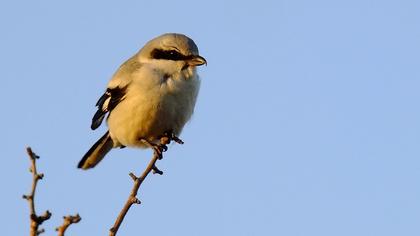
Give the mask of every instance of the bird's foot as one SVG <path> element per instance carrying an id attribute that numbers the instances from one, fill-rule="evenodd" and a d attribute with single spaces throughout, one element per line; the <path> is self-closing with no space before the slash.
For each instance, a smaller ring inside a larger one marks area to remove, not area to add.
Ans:
<path id="1" fill-rule="evenodd" d="M 179 144 L 183 144 L 185 143 L 172 132 L 165 132 L 159 139 L 159 143 L 155 143 L 148 140 L 144 138 L 140 138 L 140 141 L 144 143 L 147 146 L 153 149 L 156 154 L 157 156 L 158 154 L 158 158 L 160 161 L 163 157 L 163 152 L 165 152 L 168 150 L 168 146 L 166 145 L 170 144 L 171 141 L 173 141 Z"/>
<path id="2" fill-rule="evenodd" d="M 166 144 L 161 142 L 162 143 L 157 144 L 149 141 L 147 139 L 141 138 L 140 141 L 147 145 L 149 147 L 153 149 L 156 155 L 158 155 L 158 159 L 161 160 L 163 157 L 163 152 L 165 152 L 169 149 L 168 148 Z"/>
<path id="3" fill-rule="evenodd" d="M 162 144 L 163 143 L 168 144 L 172 141 L 173 141 L 179 144 L 184 144 L 184 142 L 172 132 L 165 132 L 163 136 L 162 136 L 160 140 Z"/>

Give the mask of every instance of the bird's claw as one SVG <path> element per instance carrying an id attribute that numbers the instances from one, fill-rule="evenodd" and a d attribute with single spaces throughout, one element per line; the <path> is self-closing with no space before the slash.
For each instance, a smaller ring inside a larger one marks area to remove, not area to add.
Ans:
<path id="1" fill-rule="evenodd" d="M 181 139 L 174 135 L 173 136 L 171 139 L 177 143 L 180 144 L 184 144 L 184 143 Z"/>
<path id="2" fill-rule="evenodd" d="M 168 148 L 167 147 L 165 144 L 156 144 L 147 140 L 147 139 L 142 138 L 139 140 L 149 147 L 152 148 L 157 155 L 159 160 L 162 159 L 163 156 L 162 155 L 163 152 L 167 151 Z"/>
<path id="3" fill-rule="evenodd" d="M 161 136 L 159 140 L 159 143 L 157 144 L 148 140 L 144 138 L 141 138 L 140 140 L 149 147 L 153 149 L 156 154 L 157 156 L 158 154 L 158 158 L 160 161 L 163 157 L 163 152 L 165 152 L 168 150 L 168 146 L 166 145 L 170 144 L 171 141 L 173 141 L 179 144 L 183 144 L 185 143 L 172 132 L 165 132 L 164 135 Z"/>
<path id="4" fill-rule="evenodd" d="M 161 143 L 169 144 L 172 140 L 173 141 L 179 144 L 184 144 L 184 142 L 172 132 L 165 132 L 163 136 L 161 138 Z"/>
<path id="5" fill-rule="evenodd" d="M 158 144 L 159 149 L 163 152 L 166 152 L 168 149 L 167 145 L 160 144 L 159 146 Z"/>
<path id="6" fill-rule="evenodd" d="M 168 148 L 166 145 L 162 144 L 155 144 L 154 143 L 153 148 L 155 152 L 158 156 L 158 158 L 160 161 L 163 157 L 163 152 L 165 152 L 169 149 Z"/>

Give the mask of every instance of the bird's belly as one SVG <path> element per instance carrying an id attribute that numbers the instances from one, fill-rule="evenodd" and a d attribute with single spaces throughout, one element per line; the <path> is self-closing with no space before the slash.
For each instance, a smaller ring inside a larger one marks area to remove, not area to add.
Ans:
<path id="1" fill-rule="evenodd" d="M 156 142 L 165 132 L 172 132 L 177 135 L 181 132 L 182 128 L 189 119 L 192 113 L 195 101 L 190 101 L 192 96 L 187 96 L 182 93 L 170 93 L 159 91 L 149 91 L 145 93 L 137 93 L 127 94 L 126 98 L 122 101 L 111 112 L 108 119 L 108 123 L 110 134 L 116 146 L 124 145 L 125 146 L 146 147 L 140 139 L 146 139 L 152 142 Z"/>

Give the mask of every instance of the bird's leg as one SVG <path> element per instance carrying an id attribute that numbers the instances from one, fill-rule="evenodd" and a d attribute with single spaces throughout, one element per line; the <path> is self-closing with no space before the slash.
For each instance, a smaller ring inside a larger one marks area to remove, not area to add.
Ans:
<path id="1" fill-rule="evenodd" d="M 157 154 L 159 158 L 157 159 L 161 160 L 163 156 L 162 154 L 168 150 L 168 149 L 167 145 L 170 144 L 171 141 L 173 141 L 179 144 L 184 144 L 184 142 L 179 138 L 171 131 L 167 131 L 169 132 L 165 132 L 159 139 L 159 143 L 157 144 L 148 140 L 144 138 L 140 138 L 140 141 L 144 143 L 146 145 L 154 150 Z"/>
<path id="2" fill-rule="evenodd" d="M 165 143 L 164 144 L 161 139 L 161 142 L 158 144 L 156 144 L 147 140 L 148 139 L 140 138 L 141 143 L 142 142 L 149 147 L 153 149 L 156 154 L 158 155 L 158 159 L 161 160 L 163 156 L 162 155 L 163 152 L 167 151 L 168 148 Z"/>

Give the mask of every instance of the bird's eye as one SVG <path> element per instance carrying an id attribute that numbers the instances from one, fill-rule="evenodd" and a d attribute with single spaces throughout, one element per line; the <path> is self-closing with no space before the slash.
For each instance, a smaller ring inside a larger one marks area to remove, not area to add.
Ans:
<path id="1" fill-rule="evenodd" d="M 184 56 L 182 54 L 175 50 L 170 50 L 165 52 L 167 56 L 166 55 L 166 59 L 173 60 L 183 60 L 184 58 Z"/>
<path id="2" fill-rule="evenodd" d="M 168 51 L 156 49 L 154 50 L 153 50 L 151 54 L 152 58 L 157 59 L 175 60 L 182 60 L 185 58 L 182 54 L 175 50 L 166 50 Z"/>

